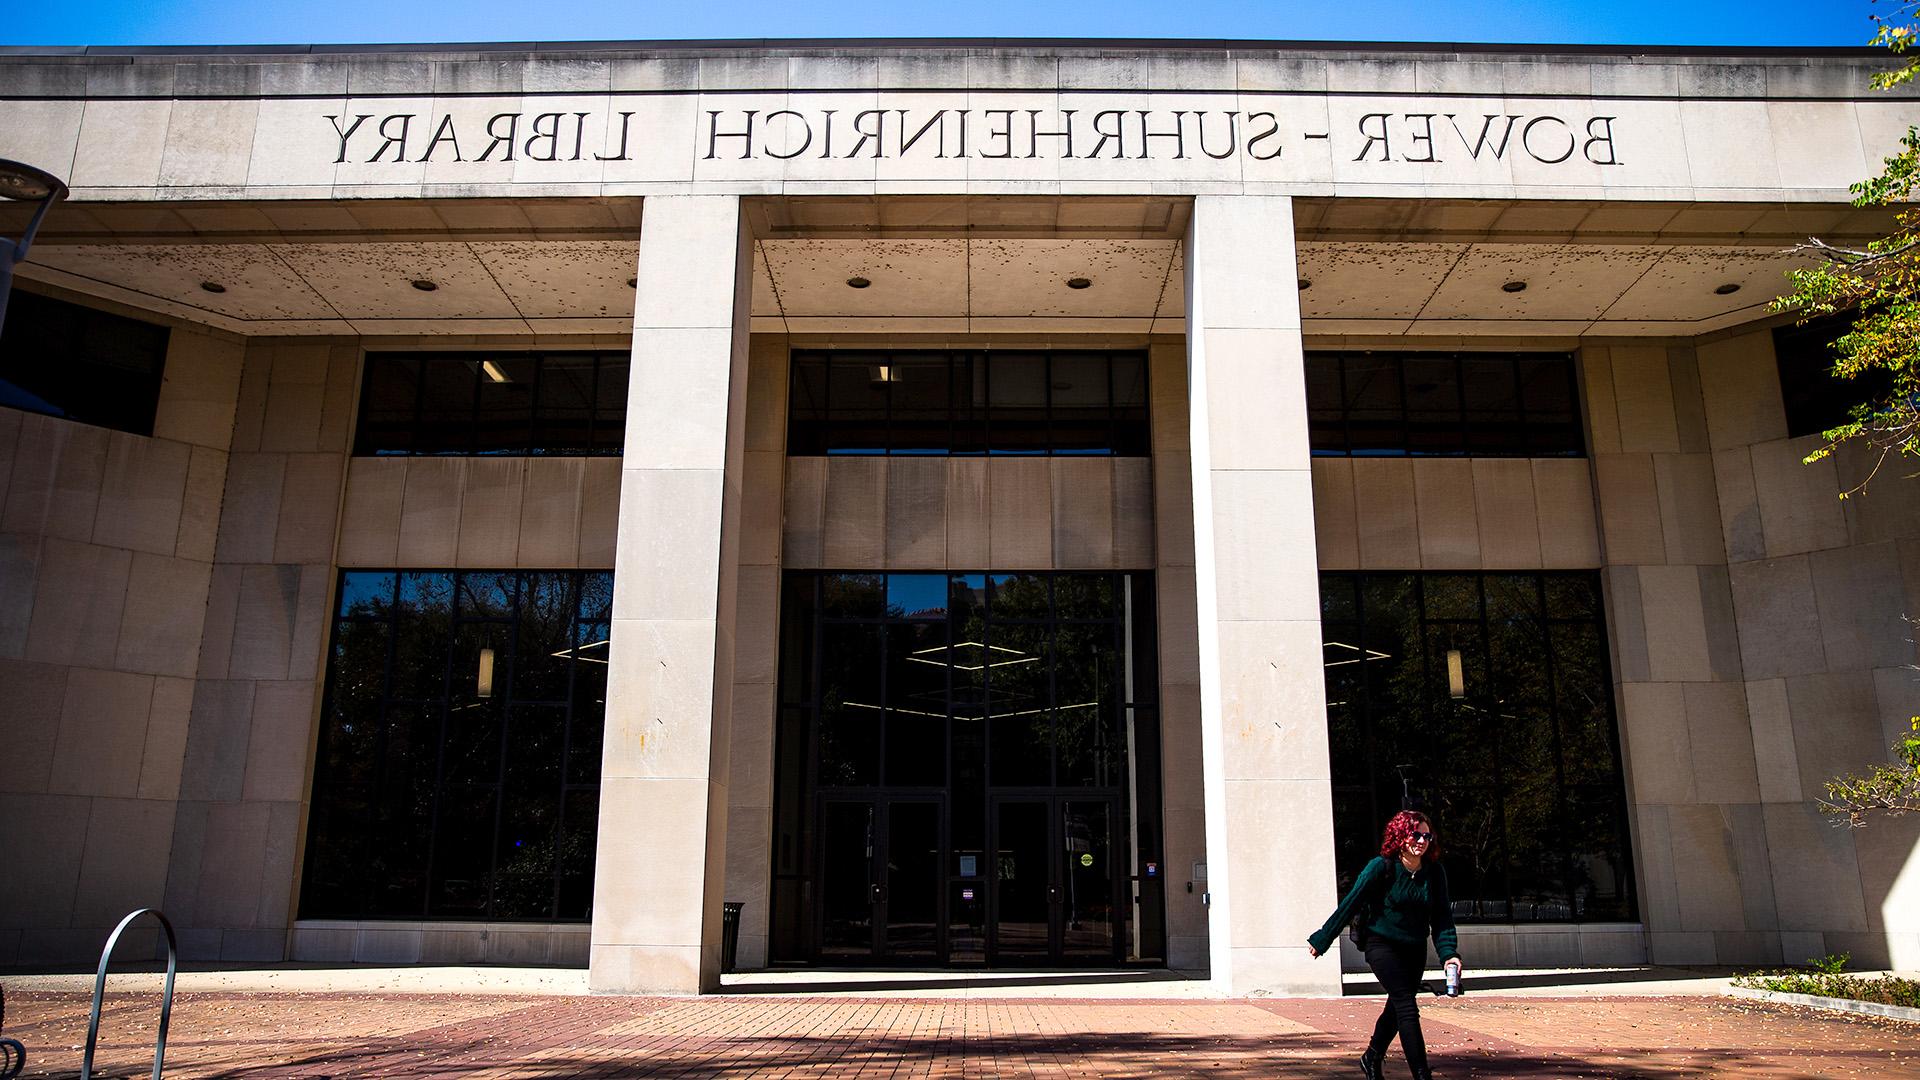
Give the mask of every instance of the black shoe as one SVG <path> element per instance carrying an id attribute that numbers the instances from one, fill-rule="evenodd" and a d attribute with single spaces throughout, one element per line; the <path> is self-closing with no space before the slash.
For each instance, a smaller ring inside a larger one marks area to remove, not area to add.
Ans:
<path id="1" fill-rule="evenodd" d="M 1377 1054 L 1369 1048 L 1359 1059 L 1360 1069 L 1365 1080 L 1383 1080 L 1381 1065 L 1383 1054 Z"/>
<path id="2" fill-rule="evenodd" d="M 1430 1068 L 1425 1067 L 1412 1070 L 1413 1080 L 1434 1080 L 1433 1074 Z"/>

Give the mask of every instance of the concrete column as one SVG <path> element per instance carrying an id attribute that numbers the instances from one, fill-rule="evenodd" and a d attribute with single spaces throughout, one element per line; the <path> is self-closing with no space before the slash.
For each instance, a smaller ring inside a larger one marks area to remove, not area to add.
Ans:
<path id="1" fill-rule="evenodd" d="M 751 249 L 737 196 L 647 198 L 641 235 L 620 510 L 589 981 L 596 991 L 693 993 L 717 988 L 724 877 L 729 739 L 744 443 Z"/>
<path id="2" fill-rule="evenodd" d="M 1208 870 L 1210 971 L 1222 993 L 1339 994 L 1339 957 L 1309 958 L 1305 938 L 1334 906 L 1335 875 L 1315 541 L 1293 220 L 1288 197 L 1198 196 L 1186 239 L 1188 369 L 1204 803 Z"/>

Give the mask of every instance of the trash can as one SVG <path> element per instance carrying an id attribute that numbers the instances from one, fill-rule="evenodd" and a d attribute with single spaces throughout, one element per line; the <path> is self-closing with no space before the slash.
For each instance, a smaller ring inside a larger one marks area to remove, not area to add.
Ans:
<path id="1" fill-rule="evenodd" d="M 742 903 L 728 902 L 723 904 L 723 909 L 721 969 L 723 973 L 732 973 L 736 970 L 737 950 Z"/>

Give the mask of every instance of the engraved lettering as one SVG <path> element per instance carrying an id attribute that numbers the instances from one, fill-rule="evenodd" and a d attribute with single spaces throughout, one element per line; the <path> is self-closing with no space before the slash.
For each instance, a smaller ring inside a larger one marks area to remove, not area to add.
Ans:
<path id="1" fill-rule="evenodd" d="M 1406 161 L 1420 163 L 1431 163 L 1436 161 L 1433 144 L 1432 123 L 1435 114 L 1405 114 L 1409 125 L 1409 139 L 1416 144 L 1425 143 L 1424 156 L 1418 157 L 1407 155 L 1402 158 Z M 1418 121 L 1419 129 L 1414 131 L 1414 125 Z"/>
<path id="2" fill-rule="evenodd" d="M 1521 119 L 1518 115 L 1485 114 L 1479 135 L 1470 143 L 1458 123 L 1454 114 L 1446 114 L 1462 144 L 1467 148 L 1472 159 L 1478 160 L 1482 152 L 1490 147 L 1492 124 L 1497 120 L 1505 119 L 1505 124 L 1497 144 L 1492 146 L 1492 155 L 1495 160 L 1501 160 L 1508 147 L 1514 124 Z"/>
<path id="3" fill-rule="evenodd" d="M 1195 112 L 1198 134 L 1198 142 L 1201 152 L 1210 158 L 1221 160 L 1232 157 L 1237 150 L 1237 120 L 1239 115 L 1237 111 L 1229 111 L 1223 114 L 1226 118 L 1227 136 L 1225 147 L 1220 153 L 1209 149 L 1207 143 L 1206 110 Z"/>
<path id="4" fill-rule="evenodd" d="M 1359 132 L 1366 140 L 1359 153 L 1353 160 L 1357 162 L 1367 160 L 1373 144 L 1377 142 L 1381 145 L 1382 154 L 1380 161 L 1392 161 L 1387 125 L 1388 113 L 1370 113 L 1362 116 L 1357 125 Z M 1377 134 L 1368 130 L 1368 121 L 1377 121 L 1378 127 Z"/>
<path id="5" fill-rule="evenodd" d="M 1586 129 L 1589 137 L 1584 143 L 1583 152 L 1588 161 L 1597 165 L 1619 165 L 1623 163 L 1617 158 L 1611 124 L 1618 117 L 1606 116 L 1596 116 L 1588 120 Z M 1596 156 L 1596 146 L 1603 146 L 1605 150 L 1605 159 Z"/>
<path id="6" fill-rule="evenodd" d="M 535 116 L 530 126 L 531 132 L 527 137 L 523 146 L 525 156 L 530 160 L 548 162 L 558 160 L 558 133 L 562 113 L 543 113 Z M 544 142 L 545 154 L 537 153 L 534 148 L 537 140 Z M 550 122 L 546 128 L 542 128 L 542 121 Z"/>
<path id="7" fill-rule="evenodd" d="M 858 155 L 870 140 L 873 144 L 872 158 L 877 159 L 882 156 L 881 136 L 885 113 L 881 110 L 861 110 L 855 114 L 852 124 L 853 131 L 860 138 L 844 156 L 850 159 Z M 873 118 L 873 130 L 867 130 L 864 123 L 869 117 Z"/>
<path id="8" fill-rule="evenodd" d="M 1088 158 L 1098 159 L 1103 148 L 1110 139 L 1115 143 L 1114 159 L 1125 159 L 1123 130 L 1124 112 L 1120 110 L 1104 110 L 1094 114 L 1092 121 L 1092 131 L 1099 136 Z M 1111 132 L 1103 126 L 1103 121 L 1111 118 L 1113 125 Z"/>
<path id="9" fill-rule="evenodd" d="M 944 159 L 946 155 L 946 125 L 945 118 L 947 113 L 945 109 L 937 110 L 932 117 L 910 137 L 907 136 L 907 109 L 896 110 L 899 114 L 901 130 L 900 156 L 904 157 L 909 150 L 937 124 L 940 130 L 936 140 L 935 159 Z"/>
<path id="10" fill-rule="evenodd" d="M 422 162 L 430 161 L 436 147 L 443 141 L 452 145 L 455 162 L 464 160 L 461 156 L 451 115 L 443 115 L 422 155 L 418 160 Z"/>
<path id="11" fill-rule="evenodd" d="M 708 110 L 709 120 L 709 141 L 704 160 L 712 160 L 716 157 L 718 140 L 722 138 L 741 140 L 740 160 L 751 158 L 754 120 L 758 110 L 743 110 L 745 127 L 742 131 L 724 132 L 719 130 L 719 120 L 721 112 L 717 110 Z"/>
<path id="12" fill-rule="evenodd" d="M 1540 116 L 1530 120 L 1522 127 L 1522 145 L 1524 150 L 1538 161 L 1549 164 L 1556 164 L 1568 160 L 1577 148 L 1578 140 L 1566 123 L 1557 117 L 1551 116 Z M 1554 157 L 1543 156 L 1532 144 L 1533 133 L 1536 126 L 1544 123 L 1558 124 L 1562 128 L 1568 139 L 1565 151 Z"/>
<path id="13" fill-rule="evenodd" d="M 394 161 L 404 161 L 406 156 L 406 144 L 411 121 L 416 114 L 391 114 L 381 120 L 377 133 L 385 140 L 368 159 L 369 163 L 380 161 L 383 154 L 389 146 L 398 146 Z M 388 130 L 389 124 L 399 120 L 400 130 L 397 136 L 391 135 Z"/>
<path id="14" fill-rule="evenodd" d="M 1030 149 L 1026 156 L 1029 160 L 1038 156 L 1038 142 L 1042 137 L 1063 139 L 1063 151 L 1061 156 L 1064 160 L 1074 158 L 1073 147 L 1072 118 L 1077 110 L 1060 110 L 1060 122 L 1062 126 L 1059 130 L 1049 131 L 1041 130 L 1039 120 L 1041 110 L 1029 109 L 1030 123 Z"/>
<path id="15" fill-rule="evenodd" d="M 634 113 L 630 111 L 623 111 L 618 114 L 621 118 L 619 149 L 618 155 L 608 157 L 595 152 L 594 159 L 601 161 L 619 160 L 623 161 L 628 160 L 628 145 L 630 121 Z"/>
<path id="16" fill-rule="evenodd" d="M 765 129 L 767 138 L 771 138 L 773 130 L 773 122 L 776 117 L 792 117 L 800 126 L 803 140 L 797 148 L 787 153 L 777 153 L 770 148 L 763 148 L 768 157 L 783 160 L 791 159 L 805 152 L 811 145 L 813 138 L 812 127 L 801 114 L 792 110 L 777 110 L 767 113 L 764 118 L 766 122 Z"/>
<path id="17" fill-rule="evenodd" d="M 515 147 L 520 113 L 501 113 L 489 119 L 486 130 L 492 140 L 475 160 L 480 161 L 487 161 L 496 147 L 505 146 L 503 161 L 510 162 L 514 160 Z M 499 133 L 497 126 L 502 119 L 508 121 L 507 132 L 504 136 Z"/>
<path id="18" fill-rule="evenodd" d="M 1175 144 L 1174 159 L 1184 159 L 1184 119 L 1187 114 L 1183 109 L 1173 111 L 1174 129 L 1170 132 L 1156 132 L 1151 130 L 1149 123 L 1150 110 L 1136 110 L 1140 119 L 1141 147 L 1137 159 L 1148 159 L 1151 154 L 1151 140 L 1155 138 L 1173 139 Z"/>
<path id="19" fill-rule="evenodd" d="M 1281 156 L 1282 147 L 1277 138 L 1278 132 L 1278 124 L 1276 115 L 1269 112 L 1256 112 L 1248 114 L 1250 128 L 1246 151 L 1254 160 L 1271 160 Z M 1255 149 L 1259 144 L 1270 138 L 1275 139 L 1275 145 L 1271 153 L 1260 153 Z M 1251 129 L 1252 122 L 1259 118 L 1265 118 L 1267 123 L 1264 129 L 1256 132 Z"/>
<path id="20" fill-rule="evenodd" d="M 339 122 L 345 114 L 325 116 L 333 125 L 339 140 L 338 153 L 334 163 L 344 163 L 346 159 L 347 143 L 354 133 L 365 121 L 371 118 L 371 114 L 358 114 L 351 125 L 342 130 Z"/>

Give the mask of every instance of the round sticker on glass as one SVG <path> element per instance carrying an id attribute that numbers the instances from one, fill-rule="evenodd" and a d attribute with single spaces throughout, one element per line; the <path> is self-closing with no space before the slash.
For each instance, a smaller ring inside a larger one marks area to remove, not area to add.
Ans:
<path id="1" fill-rule="evenodd" d="M 1084 853 L 1080 855 L 1080 862 L 1083 867 L 1091 867 L 1094 862 L 1094 858 L 1092 854 L 1088 853 Z"/>

